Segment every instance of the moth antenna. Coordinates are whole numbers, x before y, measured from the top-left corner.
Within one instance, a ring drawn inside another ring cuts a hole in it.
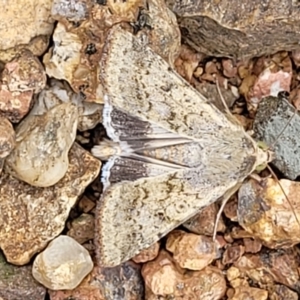
[[[267,168],[270,172],[279,186],[283,193],[285,198],[286,198],[287,201],[292,210],[292,211],[297,223],[298,223],[300,229],[300,222],[295,212],[295,210],[287,195],[282,186],[275,173],[269,165],[267,163]]]
[[[293,114],[292,115],[289,119],[288,121],[280,132],[278,136],[277,136],[275,140],[271,145],[269,148],[273,148],[280,138],[289,124],[290,124],[291,120],[293,119],[297,112],[297,110],[295,109]]]

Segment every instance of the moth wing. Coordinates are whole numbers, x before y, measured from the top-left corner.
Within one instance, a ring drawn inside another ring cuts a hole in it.
[[[118,26],[114,26],[109,32],[100,62],[100,79],[104,88],[105,100],[106,103],[122,111],[132,115],[182,137],[186,137],[194,140],[202,137],[203,133],[218,134],[219,129],[226,127],[234,131],[238,130],[242,131],[242,127],[234,125],[215,107],[209,103],[206,98],[193,88],[180,76],[158,55],[148,47],[141,44],[135,36]]]
[[[98,260],[101,266],[108,267],[116,266],[123,262],[128,260],[141,251],[157,241],[180,224],[192,217],[202,208],[221,198],[225,194],[231,195],[235,190],[236,182],[222,177],[222,184],[218,178],[223,175],[217,172],[212,175],[205,174],[205,170],[199,169],[182,169],[154,177],[141,178],[133,182],[125,181],[112,185],[106,189],[97,205],[96,230],[95,240],[97,248],[97,254]]]

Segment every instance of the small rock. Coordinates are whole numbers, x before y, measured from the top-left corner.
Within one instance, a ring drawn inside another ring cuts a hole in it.
[[[0,116],[0,159],[7,157],[15,146],[15,133],[12,124],[5,118]]]
[[[226,204],[223,212],[226,217],[227,218],[234,222],[237,222],[237,208],[238,204],[237,197],[234,196],[234,197],[229,200]]]
[[[295,50],[293,51],[292,52],[292,59],[297,68],[299,68],[300,64],[300,50]]]
[[[262,244],[259,240],[259,239],[244,238],[243,241],[245,248],[245,252],[248,253],[257,253],[261,250],[262,246]]]
[[[27,264],[34,254],[45,248],[47,244],[63,230],[65,226],[65,222],[71,209],[85,189],[98,175],[100,170],[101,162],[93,157],[90,153],[82,149],[76,142],[72,147],[69,153],[69,167],[67,173],[58,183],[53,186],[45,188],[34,187],[7,174],[5,170],[0,174],[0,246],[9,262],[19,265]]]
[[[85,28],[78,28],[76,31],[62,23],[58,22],[52,37],[53,38],[54,46],[43,56],[43,62],[45,65],[47,75],[54,78],[66,80],[76,93],[83,92],[88,101],[91,101],[99,103],[103,103],[102,92],[98,93],[97,90],[98,83],[95,82],[95,67],[88,62],[85,51],[82,51],[85,47],[83,39],[85,38],[80,31],[84,32]],[[96,44],[94,44],[97,53],[99,50]],[[93,41],[89,42],[93,44]]]
[[[253,126],[253,130],[255,134],[255,139],[263,141],[268,145],[272,145],[272,149],[275,153],[275,158],[272,162],[285,176],[291,179],[296,179],[300,174],[300,140],[299,136],[300,126],[300,117],[299,113],[295,113],[295,109],[282,95],[277,98],[273,97],[269,97],[263,100],[259,105]],[[277,142],[273,145],[281,131],[281,135]],[[285,128],[283,132],[281,130]]]
[[[241,245],[229,245],[225,250],[224,254],[223,252],[222,262],[224,265],[231,264],[236,261],[244,254],[245,250],[245,248]]]
[[[233,300],[242,300],[240,299],[247,300],[267,300],[268,298],[268,291],[262,289],[250,287],[242,286],[238,287],[236,287],[235,290],[233,297],[229,297],[228,299]]]
[[[181,268],[186,268],[192,270],[201,270],[210,264],[216,257],[216,247],[214,242],[211,237],[202,236],[191,233],[187,233],[179,230],[175,230],[168,235],[166,246],[167,250],[173,253],[173,259],[178,263]]]
[[[64,291],[57,291],[49,290],[51,300],[61,300],[72,299],[89,300],[93,299],[98,300],[123,300],[127,299],[134,300],[144,300],[144,285],[140,271],[140,266],[130,261],[116,267],[110,268],[102,268],[95,266],[90,274],[86,276],[86,277],[79,286],[72,290]]]
[[[37,58],[28,50],[24,50],[17,55],[14,59],[6,64],[2,73],[1,78],[2,83],[12,92],[18,92],[33,91],[34,95],[42,91],[46,84],[46,74],[43,66]]]
[[[80,0],[71,1],[67,0],[54,0],[53,3],[52,7],[51,14],[56,20],[61,18],[61,19],[65,18],[73,22],[79,22],[85,20],[88,15],[88,6],[85,0]]]
[[[275,248],[290,247],[300,242],[300,227],[298,221],[300,218],[300,208],[298,204],[298,196],[300,192],[300,183],[283,179],[279,181],[280,185],[273,178],[267,178],[259,182],[254,180],[250,180],[242,185],[238,194],[239,199],[238,208],[238,220],[240,225],[254,237],[259,238],[262,242],[262,244],[270,248]],[[284,189],[285,193],[283,193],[282,188]]]
[[[73,289],[77,287],[86,275],[90,273],[93,268],[93,262],[87,250],[70,237],[61,235],[53,240],[44,251],[37,255],[33,263],[32,273],[35,279],[46,287],[53,290],[68,289]]]
[[[190,231],[197,234],[201,235],[205,235],[212,236],[213,234],[214,228],[219,207],[216,203],[215,203],[208,206],[203,209],[193,217],[184,223],[182,225]],[[225,227],[224,221],[222,217],[221,217],[217,225],[217,232],[224,232],[226,228]]]
[[[4,85],[0,85],[0,114],[6,117],[13,123],[18,123],[28,112],[30,108],[32,102],[33,96],[33,91],[20,92],[16,91],[17,92],[12,92]]]
[[[289,51],[293,50],[297,48],[300,35],[298,30],[299,20],[299,8],[296,1],[285,1],[275,0],[264,2],[264,4],[260,1],[255,2],[251,1],[239,2],[241,1],[201,1],[187,0],[183,1],[175,0],[167,0],[166,2],[169,8],[177,15],[179,25],[182,31],[182,38],[184,42],[198,51],[211,56],[226,57],[230,57],[240,60],[251,57],[255,57],[276,52],[285,49]]]
[[[78,205],[78,209],[84,213],[89,213],[96,205],[96,203],[88,198],[86,195],[83,195],[81,199],[79,201]]]
[[[234,267],[238,269],[241,278],[248,278],[249,281],[256,285],[264,286],[268,285],[270,287],[276,283],[282,284],[294,290],[298,293],[300,292],[300,280],[298,268],[299,254],[297,248],[293,248],[285,250],[274,250],[264,249],[258,254],[246,254],[239,259],[238,261],[234,263]]]
[[[155,243],[146,249],[144,249],[138,254],[131,259],[136,263],[143,263],[149,261],[150,261],[156,258],[159,252],[160,247],[160,243],[158,242]]]
[[[265,68],[258,76],[254,84],[246,96],[247,101],[251,104],[255,106],[265,97],[272,96],[277,97],[279,92],[285,91],[288,92],[290,91],[290,86],[292,78],[292,66],[290,58],[286,52],[279,53],[274,55]],[[280,63],[276,62],[276,59],[280,59]],[[280,58],[279,55],[283,55]]]
[[[292,103],[292,104],[299,112],[300,108],[300,89],[298,88],[294,88],[290,93],[289,98],[289,102]]]
[[[237,66],[235,66],[232,59],[224,59],[224,58],[222,59],[223,75],[226,77],[231,78],[237,76]]]
[[[144,0],[133,0],[129,2],[125,1],[120,1],[108,0],[106,3],[112,13],[117,15],[122,18],[125,22],[134,22],[137,20],[140,9],[141,8],[145,8],[146,5]]]
[[[16,146],[9,156],[6,160],[7,171],[15,177],[33,186],[44,187],[48,187],[53,185],[59,181],[66,174],[69,165],[68,154],[70,148],[75,140],[76,135],[78,114],[77,108],[74,104],[67,103],[56,106],[43,115],[39,116],[29,115],[16,129]]]
[[[272,300],[298,300],[298,294],[287,287],[283,285],[275,284],[277,285],[274,285],[272,290],[270,291],[269,292],[269,299]]]
[[[175,64],[175,68],[178,73],[179,74],[189,82],[191,82],[194,73],[201,60],[203,59],[204,55],[201,54],[195,51],[186,45],[182,44],[180,50],[180,54],[178,58],[176,59]]]
[[[17,55],[14,59],[6,64],[1,76],[0,95],[0,113],[10,119],[11,122],[19,122],[28,112],[32,104],[33,94],[40,92],[45,87],[46,81],[46,74],[42,65],[36,57],[28,50],[24,50]]]
[[[68,230],[67,235],[71,237],[75,240],[80,244],[82,244],[94,238],[94,225],[95,221],[93,216],[89,214],[82,214],[71,222],[71,227],[69,231]]]
[[[199,299],[203,300],[220,299],[224,296],[226,289],[226,282],[220,270],[214,267],[207,267],[200,271],[194,271],[186,272],[175,264],[171,256],[166,251],[162,250],[157,258],[153,261],[145,263],[142,268],[142,275],[145,281],[146,289],[146,299],[165,299],[163,300],[172,299]]]
[[[6,262],[4,257],[0,252],[0,299],[7,300],[15,300],[19,299],[26,300],[45,300],[46,290],[43,286],[36,282],[32,276],[31,271],[31,266],[16,267]]]

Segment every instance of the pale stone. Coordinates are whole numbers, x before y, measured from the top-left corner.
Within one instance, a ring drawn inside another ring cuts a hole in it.
[[[88,16],[89,10],[88,12],[89,5],[88,1],[82,0],[53,0],[53,2],[51,14],[55,19],[63,18],[67,18],[69,20],[74,22],[78,22],[83,20]]]
[[[48,187],[53,185],[59,181],[67,172],[69,164],[68,153],[76,137],[78,113],[76,105],[69,103],[65,103],[51,108],[48,112],[40,116],[28,115],[16,129],[16,146],[6,160],[6,168],[9,173],[20,180],[22,180],[31,185],[39,187]]]
[[[33,255],[45,248],[48,242],[58,235],[64,229],[66,220],[72,207],[88,185],[95,180],[98,175],[100,170],[101,162],[93,157],[90,153],[82,148],[78,144],[74,143],[69,153],[69,167],[67,173],[58,183],[53,186],[45,188],[35,187],[18,180],[3,170],[0,176],[0,246],[3,251],[8,261],[15,264],[20,265],[28,263]]]
[[[103,105],[95,103],[89,102],[84,101],[84,98],[79,94],[74,93],[70,87],[67,83],[52,79],[47,87],[36,97],[35,104],[31,111],[30,110],[30,115],[42,115],[46,112],[51,108],[57,105],[64,103],[73,103],[77,106],[78,112],[78,120],[77,129],[80,131],[85,131],[94,128],[97,124],[102,122]]]
[[[0,60],[6,59],[10,60],[9,51],[15,52],[15,48],[19,45],[19,49],[25,48],[34,40],[36,47],[44,46],[38,51],[41,54],[45,51],[48,43],[40,43],[40,39],[46,37],[48,38],[52,32],[54,20],[51,17],[50,12],[52,4],[52,0],[17,0],[13,1],[1,1],[0,20],[1,18],[0,27],[0,33],[1,37],[0,44]],[[39,37],[39,40],[34,38]]]
[[[98,43],[92,40],[89,42],[90,37],[83,33],[91,30],[86,22],[82,24],[88,28],[74,28],[74,29],[67,27],[62,23],[58,22],[52,37],[55,45],[44,55],[43,60],[48,76],[53,78],[66,80],[75,92],[83,94],[87,101],[103,104],[103,94],[101,85],[99,84],[98,75],[98,66],[100,58],[100,51],[96,49],[101,47],[104,41],[100,39],[101,46],[96,44]],[[97,52],[92,56],[98,55],[94,59],[98,62],[93,63],[89,62],[90,58],[88,48],[91,47]],[[96,31],[95,36],[98,35]]]
[[[62,290],[67,289],[67,290],[76,288],[84,278],[86,276],[93,270],[93,262],[87,250],[73,239],[67,236],[62,235],[53,240],[44,251],[37,255],[33,264],[32,273],[35,279],[47,288],[54,290]]]

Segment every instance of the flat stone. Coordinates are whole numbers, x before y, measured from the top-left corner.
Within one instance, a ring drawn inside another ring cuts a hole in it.
[[[271,149],[275,154],[275,159],[271,162],[275,166],[287,177],[291,179],[296,179],[300,174],[300,140],[299,136],[300,128],[300,117],[299,112],[295,113],[295,109],[284,97],[280,96],[278,98],[274,97],[267,97],[259,104],[253,127],[255,139],[263,142],[272,147]],[[277,138],[281,132],[282,133],[277,141]],[[284,132],[281,131],[285,128]],[[276,141],[275,145],[272,144]]]
[[[71,209],[78,198],[89,184],[97,177],[100,170],[101,162],[93,157],[90,153],[82,149],[76,142],[72,147],[69,153],[69,165],[67,173],[58,183],[53,186],[45,188],[35,187],[17,179],[10,175],[4,170],[0,176],[0,246],[9,262],[19,265],[27,264],[34,254],[40,251],[55,237],[62,231],[65,226],[65,222]]]

